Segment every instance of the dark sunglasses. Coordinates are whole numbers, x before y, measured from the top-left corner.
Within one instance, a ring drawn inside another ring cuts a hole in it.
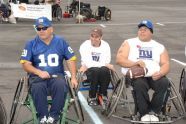
[[[44,31],[48,29],[48,27],[36,27],[36,30],[39,31],[44,30]]]

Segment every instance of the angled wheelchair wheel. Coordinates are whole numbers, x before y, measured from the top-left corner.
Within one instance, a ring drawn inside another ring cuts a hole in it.
[[[181,93],[182,101],[183,99],[185,110],[186,108],[186,75],[185,68],[184,68],[181,73],[180,81],[179,90],[180,95]]]
[[[62,19],[62,10],[60,6],[58,5],[54,5],[52,11],[52,17],[58,21],[61,21]]]
[[[110,117],[112,115],[116,108],[121,95],[124,87],[124,78],[123,78],[119,80],[118,81],[114,88],[110,99],[107,107],[105,113],[107,117]]]
[[[62,11],[61,7],[58,7],[56,11],[56,17],[58,21],[61,21],[62,19]]]
[[[111,79],[111,83],[113,87],[116,85],[119,79],[119,78],[118,74],[114,71],[110,70]]]
[[[179,116],[184,116],[185,112],[184,103],[183,105],[182,99],[180,95],[176,89],[176,88],[173,82],[171,80],[170,83],[171,87],[169,88],[171,88],[170,92],[170,96],[169,100],[171,100],[175,108],[176,109]]]
[[[18,83],[17,86],[14,96],[11,108],[10,115],[10,120],[9,124],[15,124],[17,119],[17,115],[18,116],[21,105],[23,105],[24,100],[23,102],[24,97],[23,99],[24,94],[25,84],[27,82],[24,82],[28,79],[25,77],[23,78],[21,78]]]
[[[5,107],[1,98],[0,96],[0,124],[7,124],[7,116]]]
[[[73,88],[72,87],[70,83],[70,80],[68,80],[69,85],[70,89],[71,99],[73,103],[72,103],[74,107],[76,114],[81,124],[82,122],[83,124],[84,118],[84,116],[81,104],[76,90]]]
[[[111,10],[107,8],[105,10],[104,16],[106,21],[112,20],[111,19]]]
[[[82,15],[86,17],[88,19],[90,19],[92,16],[92,10],[88,8],[81,8],[80,13],[80,15]]]

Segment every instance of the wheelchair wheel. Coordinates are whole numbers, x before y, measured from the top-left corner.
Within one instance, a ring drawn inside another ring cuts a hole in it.
[[[80,101],[77,93],[75,89],[73,89],[71,85],[69,80],[68,79],[69,84],[71,97],[72,98],[74,105],[73,103],[75,111],[78,118],[81,123],[83,123],[84,119],[84,116],[81,104],[80,105]]]
[[[185,109],[183,104],[182,99],[180,95],[176,89],[176,88],[173,82],[171,80],[170,82],[171,86],[170,95],[170,99],[172,102],[174,106],[177,111],[177,112],[179,115],[180,116],[184,116],[185,112]]]
[[[185,109],[186,109],[186,73],[185,75],[186,71],[185,73],[185,67],[182,71],[180,79],[179,92],[181,94],[182,100],[183,100]]]
[[[11,108],[10,115],[10,123],[8,124],[12,124],[16,123],[17,117],[19,113],[20,108],[24,101],[23,102],[23,97],[24,93],[25,85],[26,78],[21,78],[18,83],[14,96],[13,101]]]
[[[60,6],[58,5],[54,5],[52,11],[53,9],[52,16],[54,18],[58,20],[56,21],[61,21],[62,19],[62,10]]]
[[[88,19],[90,19],[92,16],[92,10],[87,8],[81,8],[80,13],[80,15],[82,15],[86,17]]]
[[[0,96],[0,124],[7,124],[7,116],[5,107],[1,98]]]
[[[62,10],[59,6],[56,11],[56,17],[58,21],[61,21],[62,19]]]
[[[124,86],[124,80],[123,82],[124,79],[123,78],[119,80],[118,81],[114,88],[110,99],[107,107],[105,113],[107,117],[110,117],[115,110],[118,103],[120,97],[122,93]]]
[[[112,20],[111,19],[111,10],[107,8],[105,10],[104,17],[106,21]]]
[[[118,74],[114,71],[110,70],[111,79],[111,83],[113,87],[115,86],[119,79],[119,78]]]

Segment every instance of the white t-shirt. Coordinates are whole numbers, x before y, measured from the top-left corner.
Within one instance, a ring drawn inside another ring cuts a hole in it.
[[[91,40],[87,40],[81,44],[79,51],[80,51],[81,59],[81,64],[84,65],[89,68],[92,67],[99,67],[104,66],[109,63],[110,63],[111,59],[111,53],[109,44],[107,42],[103,40],[101,40],[101,45],[99,47],[95,47],[91,45]]]
[[[156,71],[160,71],[160,56],[163,52],[165,48],[164,47],[163,45],[159,43],[154,40],[152,40],[148,42],[144,42],[140,41],[138,37],[136,38],[134,38],[126,40],[126,42],[128,42],[130,49],[128,59],[132,61],[136,62],[140,60],[143,60],[145,63],[146,67],[148,70],[147,77],[152,76],[152,74],[156,72]],[[125,75],[128,69],[129,68],[122,68],[122,73]]]

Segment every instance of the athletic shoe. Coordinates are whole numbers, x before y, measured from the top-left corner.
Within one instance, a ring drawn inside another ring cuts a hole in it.
[[[47,124],[47,119],[45,115],[40,121],[40,124]]]
[[[88,97],[87,99],[88,105],[93,106],[97,106],[98,105],[98,101],[96,97],[94,98],[92,98]]]
[[[49,116],[47,122],[47,124],[57,124],[57,122],[54,118]]]
[[[157,116],[153,115],[148,115],[150,116],[150,120],[154,122],[158,122],[159,120],[159,118]]]
[[[151,119],[149,114],[147,114],[141,117],[141,121],[146,122],[150,122],[151,120],[149,119]]]

